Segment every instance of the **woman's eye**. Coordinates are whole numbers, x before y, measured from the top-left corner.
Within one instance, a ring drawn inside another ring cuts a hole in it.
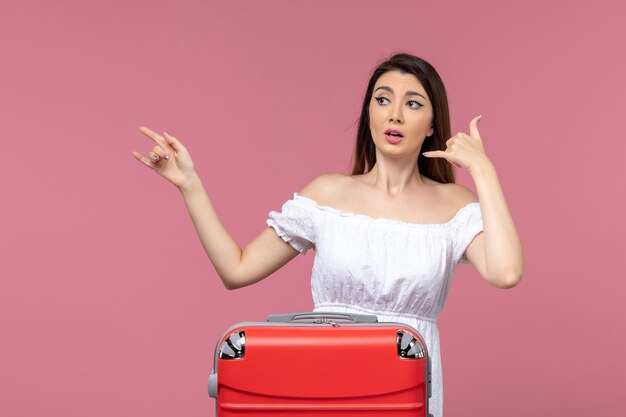
[[[375,98],[379,105],[380,104],[385,104],[380,101],[382,100],[387,100],[387,101],[389,100],[383,97],[375,97]]]
[[[411,100],[413,101],[409,101],[410,107],[416,109],[422,107],[422,106],[419,102],[415,101]],[[413,106],[411,106],[411,103],[413,103]]]

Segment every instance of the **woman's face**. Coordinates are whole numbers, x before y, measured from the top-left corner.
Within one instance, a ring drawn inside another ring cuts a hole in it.
[[[375,84],[369,107],[369,126],[377,151],[387,155],[399,157],[410,156],[416,159],[425,137],[433,134],[432,122],[433,116],[432,105],[424,88],[414,75],[394,70],[385,73],[379,77]]]

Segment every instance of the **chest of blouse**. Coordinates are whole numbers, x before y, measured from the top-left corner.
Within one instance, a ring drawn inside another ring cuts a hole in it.
[[[329,207],[319,205],[313,200],[294,194],[294,199],[285,203],[281,212],[270,212],[268,223],[284,240],[303,253],[312,247],[316,250],[311,283],[315,303],[335,303],[356,305],[376,311],[386,311],[420,315],[436,319],[446,297],[452,272],[470,241],[482,228],[479,203],[473,203],[461,208],[451,220],[444,224],[416,224],[386,219],[376,219],[363,215],[348,213]]]
[[[437,291],[443,284],[442,280],[453,267],[453,244],[450,228],[443,225],[417,225],[338,212],[325,212],[316,217],[316,227],[314,275],[320,281],[331,280],[336,287],[338,279],[346,290],[369,291],[381,298],[392,297],[400,292],[424,291],[428,292]]]

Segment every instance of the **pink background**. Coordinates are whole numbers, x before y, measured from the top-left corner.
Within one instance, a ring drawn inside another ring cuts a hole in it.
[[[139,124],[174,134],[186,144],[226,226],[242,246],[264,228],[265,217],[321,172],[348,172],[358,111],[369,75],[378,62],[395,52],[406,51],[428,59],[442,75],[449,93],[454,131],[467,131],[470,118],[483,113],[480,129],[487,152],[496,166],[525,249],[525,275],[521,286],[503,291],[487,285],[470,266],[459,266],[441,323],[446,416],[617,416],[626,413],[622,393],[626,380],[624,229],[625,195],[623,129],[626,62],[626,9],[621,1],[484,2],[350,1],[46,1],[0,0],[1,237],[0,338],[0,416],[212,416],[215,403],[205,392],[216,340],[232,323],[264,320],[268,314],[312,310],[309,275],[314,253],[299,257],[271,277],[251,287],[227,292],[202,250],[177,189],[135,161],[130,151],[148,152],[152,143],[137,131]],[[472,186],[471,177],[460,171],[459,182]]]

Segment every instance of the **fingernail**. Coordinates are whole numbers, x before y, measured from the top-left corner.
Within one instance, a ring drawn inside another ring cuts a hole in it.
[[[164,131],[164,134],[168,136],[172,136],[166,131]]]
[[[157,156],[152,156],[151,158],[152,160],[156,160],[157,158]]]
[[[482,117],[482,115],[479,115],[477,121],[477,123],[480,122],[480,121]]]
[[[164,159],[167,160],[169,160],[169,155],[164,155]]]

